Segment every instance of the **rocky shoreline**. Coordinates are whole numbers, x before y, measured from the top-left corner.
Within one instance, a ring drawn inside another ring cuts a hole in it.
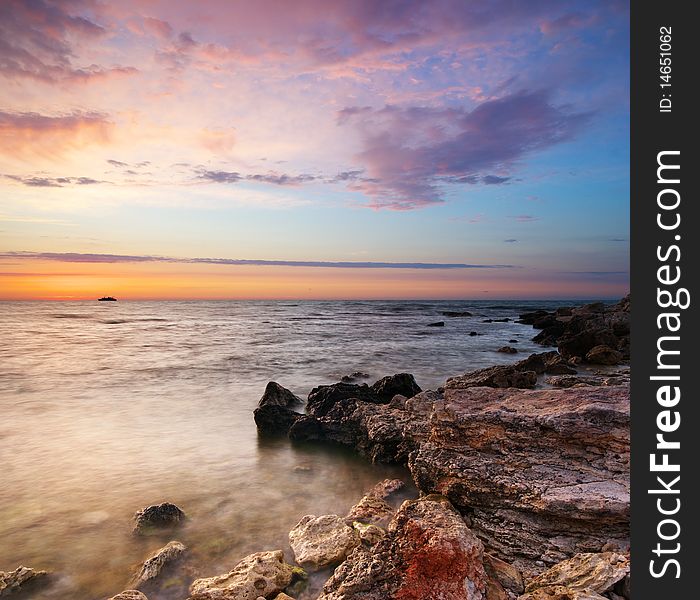
[[[334,567],[317,600],[611,600],[630,599],[629,556],[629,324],[629,296],[613,306],[594,304],[552,312],[538,311],[521,315],[520,321],[540,330],[534,341],[558,349],[542,352],[510,365],[497,366],[453,377],[437,390],[422,391],[411,374],[403,373],[385,377],[371,385],[356,383],[364,374],[354,374],[337,383],[314,388],[305,402],[280,385],[270,381],[253,416],[260,435],[286,436],[294,443],[331,443],[349,447],[373,462],[406,464],[421,496],[396,508],[389,501],[404,482],[389,479],[377,484],[345,515],[304,515],[288,535],[296,565],[287,563],[282,550],[262,551],[243,558],[228,574],[190,580],[188,600],[283,600],[312,598],[305,587],[309,572]],[[109,600],[145,600],[152,589],[157,596],[167,574],[181,570],[188,549],[175,539],[148,557],[125,590]],[[177,528],[187,517],[177,506],[165,503],[136,512],[135,535]],[[0,598],[51,582],[47,573],[21,567],[9,573],[0,572]]]

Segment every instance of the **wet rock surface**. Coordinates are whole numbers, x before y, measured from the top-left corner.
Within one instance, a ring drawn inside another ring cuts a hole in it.
[[[41,570],[37,570],[24,566],[20,566],[12,571],[6,572],[0,570],[0,597],[9,597],[15,595],[28,593],[47,583],[48,577],[48,572]]]
[[[347,524],[346,520],[337,515],[325,515],[321,516],[305,515],[289,533],[289,542],[294,554],[296,562],[306,568],[317,569],[342,562],[353,549],[360,544],[360,538],[357,530]]]
[[[135,513],[134,518],[135,522],[134,533],[141,535],[152,533],[166,529],[171,529],[179,526],[184,522],[186,517],[184,512],[177,505],[167,502],[156,505],[152,505],[142,509]]]
[[[132,582],[131,587],[137,589],[154,582],[166,568],[171,567],[176,563],[183,558],[187,550],[186,546],[178,541],[171,541],[163,547],[157,550],[148,557],[144,562],[139,572]]]

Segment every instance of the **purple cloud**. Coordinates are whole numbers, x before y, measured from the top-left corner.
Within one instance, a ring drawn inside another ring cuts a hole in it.
[[[494,169],[503,170],[531,153],[571,139],[590,118],[591,113],[574,113],[565,107],[557,107],[552,104],[549,90],[519,92],[494,100],[484,102],[470,111],[463,108],[436,108],[387,106],[380,110],[344,109],[338,113],[338,125],[354,125],[360,132],[363,148],[357,157],[370,179],[353,183],[350,187],[371,197],[371,207],[404,210],[419,208],[444,201],[442,183],[469,183],[502,184],[510,179],[482,173]]]

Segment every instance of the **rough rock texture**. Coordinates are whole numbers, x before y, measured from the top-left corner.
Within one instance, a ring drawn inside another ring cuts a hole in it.
[[[561,586],[548,586],[525,594],[518,597],[518,600],[609,600],[603,596],[592,590],[585,589],[583,590],[574,590]]]
[[[321,516],[305,515],[289,533],[289,541],[295,556],[296,562],[305,567],[316,569],[342,562],[353,549],[360,544],[360,538],[357,530],[346,524],[346,520],[336,515],[325,515]]]
[[[284,555],[282,550],[257,553],[247,556],[238,563],[233,570],[226,574],[195,580],[190,587],[190,600],[255,600],[261,596],[268,598],[280,593],[295,580],[297,569],[284,562]]]
[[[267,385],[263,395],[260,400],[258,406],[261,407],[270,405],[281,406],[290,408],[296,405],[303,405],[302,399],[295,395],[289,390],[280,385],[274,381],[270,381]]]
[[[109,600],[148,600],[147,596],[141,592],[137,590],[126,590],[110,598]]]
[[[522,575],[516,568],[492,555],[484,553],[484,565],[487,575],[504,589],[512,592],[516,594],[522,594],[525,588]]]
[[[629,390],[625,387],[589,387],[559,390],[506,390],[483,388],[446,389],[444,402],[436,403],[430,422],[430,434],[411,457],[409,464],[416,484],[423,492],[443,494],[469,518],[471,528],[485,543],[489,551],[531,574],[541,570],[536,561],[553,564],[580,552],[598,552],[609,540],[623,548],[629,537]]]
[[[519,353],[517,349],[510,346],[503,346],[497,350],[497,352],[502,353],[512,354]]]
[[[395,511],[384,499],[372,494],[367,494],[354,506],[351,509],[345,518],[346,523],[350,524],[357,522],[368,524],[372,524],[384,527],[389,523]]]
[[[401,395],[409,398],[414,396],[422,391],[416,382],[414,376],[408,373],[401,373],[389,376],[380,379],[370,387],[382,402],[390,401],[396,395]]]
[[[172,528],[182,524],[186,517],[184,512],[174,504],[167,502],[156,505],[152,505],[140,510],[134,515],[135,525],[134,532],[138,534],[146,534],[154,530]]]
[[[355,448],[359,453],[374,462],[406,462],[408,455],[429,432],[429,418],[434,402],[441,399],[443,395],[430,391],[422,392],[407,400],[400,406],[374,403],[351,397],[338,400],[331,405],[328,410],[318,410],[320,416],[308,415],[300,419],[290,428],[289,437],[296,441],[328,441]]]
[[[48,576],[47,571],[37,571],[31,568],[23,566],[20,566],[14,570],[9,572],[0,571],[0,597],[8,597],[17,593],[24,592],[37,586],[46,583]]]
[[[134,588],[138,588],[158,577],[166,566],[171,565],[183,557],[187,550],[186,546],[178,541],[171,541],[163,547],[155,551],[150,557],[146,559],[131,585]]]
[[[585,357],[586,361],[593,364],[610,365],[618,365],[623,359],[622,353],[605,345],[599,345],[601,346],[596,346],[589,350]]]
[[[487,578],[482,562],[483,546],[468,528],[462,518],[444,497],[427,496],[417,500],[404,502],[389,526],[386,536],[372,550],[360,545],[336,570],[325,586],[318,600],[485,600]]]
[[[624,581],[630,570],[628,557],[614,552],[604,552],[602,553],[581,553],[552,567],[531,581],[525,589],[529,592],[549,586],[562,586],[574,590],[581,590],[588,589],[602,594],[612,589],[618,582]]]
[[[445,387],[449,389],[463,389],[473,387],[514,388],[534,388],[537,382],[537,373],[531,370],[527,371],[520,370],[517,365],[500,365],[479,370],[460,376],[448,379]]]
[[[288,407],[272,404],[257,407],[254,411],[254,419],[259,433],[266,436],[272,436],[287,435],[292,425],[304,415],[295,411]]]
[[[601,303],[590,304],[565,311],[558,310],[553,313],[538,311],[521,315],[520,321],[542,330],[533,340],[544,345],[557,346],[560,354],[566,359],[577,357],[584,358],[596,346],[604,345],[621,354],[622,359],[629,359],[630,313],[630,299],[629,294],[615,305],[607,306]]]
[[[325,416],[338,402],[349,399],[356,399],[371,403],[379,403],[379,399],[374,391],[366,384],[353,384],[340,382],[335,384],[318,386],[309,393],[307,405],[307,412],[311,415],[317,417]]]

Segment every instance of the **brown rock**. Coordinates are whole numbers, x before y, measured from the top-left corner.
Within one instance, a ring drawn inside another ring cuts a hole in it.
[[[360,544],[360,538],[357,530],[346,524],[345,520],[336,515],[326,515],[318,517],[311,515],[305,515],[289,534],[289,541],[295,556],[296,562],[305,567],[316,569],[342,562],[353,549]]]
[[[610,590],[629,574],[629,559],[623,555],[613,552],[606,552],[602,553],[582,553],[557,564],[534,579],[528,584],[526,590],[529,592],[547,586],[562,586],[574,590],[580,590],[589,589],[601,594]]]
[[[464,389],[472,387],[515,388],[534,388],[537,381],[537,375],[535,371],[522,371],[513,365],[501,365],[475,371],[458,377],[449,378],[446,383],[445,389]]]
[[[428,496],[417,500],[404,502],[389,526],[386,537],[370,550],[362,546],[355,549],[345,562],[339,566],[324,587],[320,600],[485,600],[487,579],[482,562],[483,545],[469,530],[461,517],[443,497]]]
[[[517,349],[510,346],[503,346],[497,350],[497,352],[502,353],[512,354],[519,353]]]
[[[158,530],[174,528],[182,524],[186,518],[184,512],[174,504],[167,502],[156,505],[152,505],[138,511],[134,516],[135,524],[134,533],[141,534],[148,534]]]
[[[486,571],[490,578],[496,581],[505,589],[513,592],[516,594],[522,594],[525,590],[522,575],[518,569],[494,556],[486,553],[484,555],[484,566]]]
[[[361,523],[378,525],[384,527],[389,523],[395,511],[386,501],[370,493],[366,495],[353,507],[345,518],[346,523],[351,524],[356,521]]]
[[[38,586],[47,583],[48,575],[46,571],[38,571],[28,567],[20,566],[14,570],[9,572],[0,571],[0,597],[9,596],[16,593],[25,592]]]
[[[599,345],[594,347],[586,354],[585,358],[587,362],[595,364],[608,365],[618,365],[623,359],[623,354],[605,345]]]
[[[171,541],[165,546],[154,552],[143,564],[139,572],[131,584],[133,588],[138,588],[150,581],[156,579],[161,573],[166,566],[171,565],[183,557],[187,550],[184,544],[178,541]]]
[[[258,405],[259,407],[272,405],[286,407],[290,408],[296,405],[302,405],[303,401],[289,390],[274,381],[270,381],[267,385]]]
[[[137,590],[126,590],[110,598],[109,600],[148,600],[148,598],[141,592]]]
[[[574,590],[561,586],[548,586],[525,594],[518,597],[518,600],[609,600],[592,590],[587,589],[581,590]]]

